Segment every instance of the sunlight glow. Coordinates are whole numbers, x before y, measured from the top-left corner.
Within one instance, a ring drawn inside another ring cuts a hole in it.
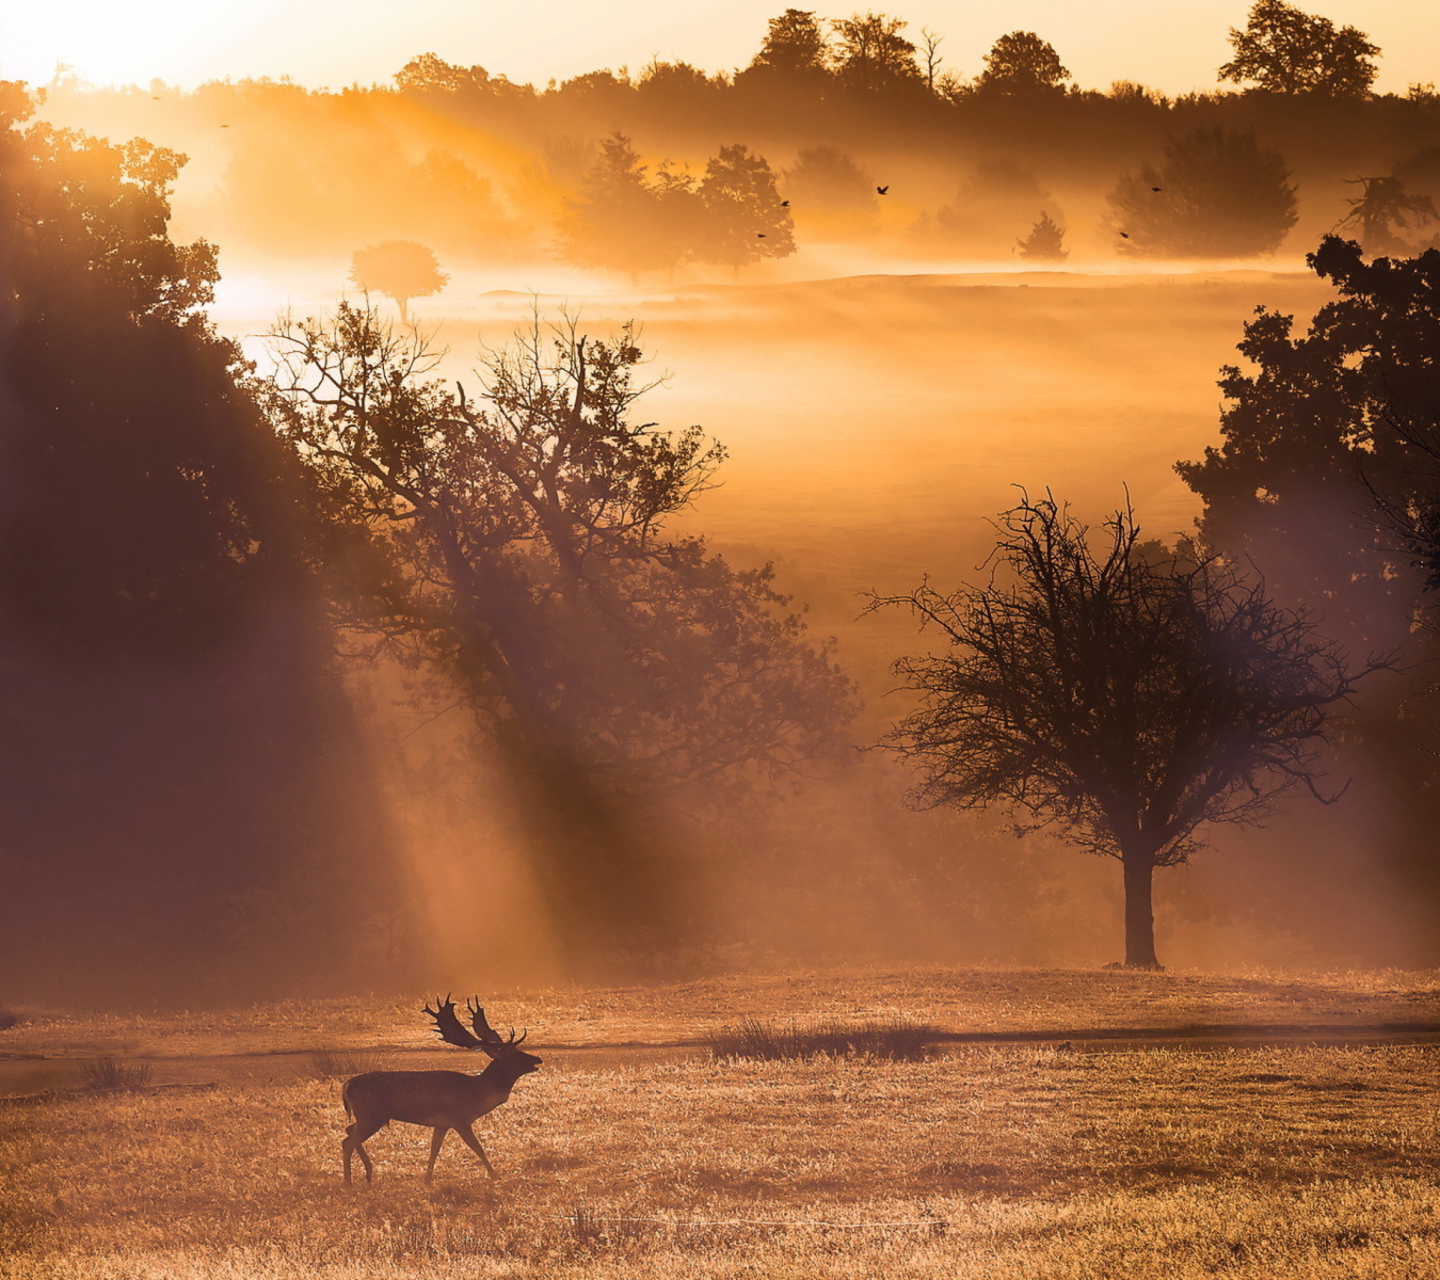
[[[0,12],[0,76],[44,84],[63,69],[94,85],[147,85],[152,79],[190,81],[222,49],[270,22],[282,7],[280,0],[253,0],[245,5],[187,0],[138,0],[122,5],[83,0],[79,3],[5,5]]]

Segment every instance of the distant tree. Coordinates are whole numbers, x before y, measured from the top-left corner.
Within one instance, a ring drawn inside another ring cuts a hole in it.
[[[411,60],[395,76],[397,87],[404,93],[454,95],[476,99],[480,98],[515,101],[534,98],[534,90],[529,84],[516,84],[503,75],[493,76],[481,65],[465,67],[448,63],[433,53],[426,53]]]
[[[916,61],[916,46],[902,35],[907,22],[868,10],[845,19],[832,20],[831,26],[836,38],[835,62],[837,79],[846,87],[863,91],[875,91],[921,84],[922,76]]]
[[[1150,257],[1212,258],[1252,257],[1275,251],[1297,219],[1295,190],[1280,152],[1259,146],[1252,131],[1237,134],[1216,128],[1199,130],[1168,142],[1161,167],[1143,164],[1137,174],[1124,176],[1108,196],[1108,219],[1121,236],[1116,245],[1121,254]]]
[[[1016,232],[1033,219],[1036,208],[1048,206],[1051,198],[1034,173],[1008,157],[984,161],[963,179],[954,201],[939,208],[936,213],[936,222],[942,234],[956,250],[974,256],[1008,256],[1013,248]]]
[[[609,338],[591,338],[567,322],[548,334],[537,326],[487,362],[479,401],[430,378],[440,357],[413,331],[398,336],[368,311],[343,304],[332,320],[308,320],[277,332],[276,426],[315,485],[330,539],[316,568],[332,580],[348,625],[399,660],[441,670],[513,773],[540,834],[535,851],[566,942],[586,959],[637,948],[648,931],[665,927],[666,865],[630,815],[660,797],[681,792],[699,802],[719,791],[765,785],[834,751],[851,708],[850,686],[825,647],[808,644],[802,622],[774,587],[771,568],[736,570],[696,537],[671,534],[666,523],[706,489],[725,452],[695,427],[673,432],[636,418],[635,405],[650,388],[637,379],[646,358],[628,325]]]
[[[780,17],[769,19],[767,34],[760,49],[746,71],[753,77],[757,75],[797,86],[816,85],[828,77],[830,60],[829,46],[824,32],[814,12],[788,8]]]
[[[859,167],[851,156],[828,144],[799,150],[795,166],[783,172],[786,194],[799,201],[833,210],[872,209],[877,202],[873,180],[867,172]]]
[[[1346,180],[1362,187],[1362,195],[1349,200],[1351,210],[1336,226],[1337,233],[1352,229],[1359,232],[1361,248],[1368,253],[1405,253],[1411,248],[1397,232],[1420,229],[1440,219],[1440,214],[1429,196],[1409,194],[1400,178],[1392,175]]]
[[[473,258],[492,259],[510,257],[525,240],[519,224],[505,216],[495,198],[491,182],[453,154],[439,149],[429,151],[412,169],[405,187],[410,197],[407,225],[443,250]]]
[[[582,266],[625,271],[634,279],[646,270],[671,269],[690,252],[699,233],[702,211],[689,176],[662,164],[652,179],[627,136],[617,132],[603,140],[578,198],[569,202],[559,225],[561,251],[566,260]]]
[[[411,59],[395,76],[397,87],[403,92],[432,93],[456,93],[475,88],[479,84],[483,83],[482,76],[488,77],[483,68],[462,66],[448,63],[433,53],[425,53]]]
[[[703,236],[692,252],[701,261],[724,264],[736,268],[766,258],[781,258],[795,253],[791,210],[782,206],[775,175],[765,158],[751,154],[744,144],[722,146],[717,157],[710,160],[696,191],[704,215]]]
[[[723,76],[709,77],[701,70],[686,62],[668,62],[655,59],[645,68],[636,84],[636,90],[640,99],[661,110],[697,113],[706,111],[717,93],[725,88],[728,82]]]
[[[1019,98],[1056,95],[1064,92],[1063,82],[1071,78],[1071,73],[1062,65],[1054,48],[1033,32],[1017,31],[1000,37],[985,58],[986,68],[976,80],[976,90],[986,94]]]
[[[439,292],[448,282],[449,276],[440,270],[439,264],[432,250],[413,241],[388,241],[354,251],[349,279],[357,288],[391,297],[398,305],[402,322],[408,323],[408,302],[414,298],[430,296]]]
[[[921,32],[924,66],[924,76],[927,86],[933,94],[937,88],[937,80],[943,79],[938,69],[945,59],[939,52],[939,47],[945,38],[930,29],[922,27]]]
[[[884,741],[921,771],[916,805],[1005,806],[1043,825],[1059,824],[1072,844],[1122,862],[1125,894],[1125,963],[1134,967],[1156,968],[1151,883],[1155,868],[1184,863],[1201,844],[1201,828],[1215,822],[1254,823],[1279,794],[1299,784],[1318,796],[1315,770],[1328,708],[1349,696],[1357,680],[1336,648],[1318,637],[1306,615],[1282,610],[1220,557],[1142,543],[1132,513],[1123,509],[1106,522],[1100,548],[1087,529],[1049,498],[1024,502],[1001,517],[997,567],[1007,576],[945,596],[926,585],[906,596],[876,598],[871,607],[901,605],[939,632],[950,653],[901,659],[895,667],[922,702]]]
[[[1251,7],[1245,31],[1229,30],[1235,57],[1219,69],[1219,79],[1239,83],[1251,82],[1262,91],[1284,94],[1312,94],[1337,98],[1365,97],[1378,72],[1373,61],[1381,51],[1361,32],[1350,25],[1337,29],[1329,19],[1309,15],[1282,0],[1259,0]]]
[[[1068,257],[1068,251],[1063,244],[1064,230],[1043,210],[1027,237],[1016,242],[1019,254],[1026,259],[1042,261],[1061,261]]]

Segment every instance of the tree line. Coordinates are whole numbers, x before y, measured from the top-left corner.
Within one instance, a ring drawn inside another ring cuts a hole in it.
[[[638,71],[595,71],[540,88],[424,53],[403,65],[393,85],[322,92],[262,81],[202,85],[192,92],[94,91],[55,85],[51,105],[74,120],[115,121],[186,150],[224,148],[220,198],[206,204],[204,225],[228,244],[303,255],[395,240],[420,241],[448,260],[515,261],[555,254],[594,268],[630,272],[630,259],[652,258],[641,270],[667,270],[684,261],[730,266],[785,254],[788,244],[886,235],[917,255],[993,257],[1019,252],[1057,262],[1067,249],[1145,256],[1247,256],[1269,252],[1296,224],[1311,239],[1347,215],[1342,181],[1365,182],[1366,226],[1381,218],[1409,249],[1423,248],[1437,231],[1422,205],[1440,198],[1440,156],[1433,137],[1440,97],[1421,84],[1402,97],[1372,93],[1378,51],[1360,31],[1266,0],[1232,36],[1233,57],[1219,72],[1240,90],[1167,97],[1131,80],[1100,90],[1077,87],[1059,52],[1035,32],[1013,31],[994,43],[979,74],[965,79],[948,71],[945,39],[879,12],[826,22],[811,11],[789,10],[772,20],[751,63],[733,73],[709,74],[685,63],[657,61]],[[743,198],[737,148],[772,175],[793,221],[773,228]],[[618,226],[654,225],[650,253],[617,251]],[[1106,204],[1106,218],[1066,219],[1065,200]],[[740,186],[723,195],[716,167],[734,171]],[[899,180],[887,202],[876,195]]]

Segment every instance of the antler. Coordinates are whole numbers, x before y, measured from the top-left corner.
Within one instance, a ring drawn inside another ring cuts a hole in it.
[[[476,1037],[483,1044],[491,1044],[497,1046],[517,1046],[522,1043],[528,1034],[528,1028],[517,1040],[513,1026],[509,1029],[509,1040],[502,1037],[489,1025],[483,1009],[478,1002],[478,997],[472,997],[467,1003]]]
[[[428,1004],[423,1007],[423,1012],[432,1018],[436,1022],[435,1031],[445,1042],[466,1049],[484,1048],[484,1042],[471,1034],[461,1024],[455,1012],[455,1003],[448,993],[443,1003],[437,996],[435,1009],[431,1009]]]

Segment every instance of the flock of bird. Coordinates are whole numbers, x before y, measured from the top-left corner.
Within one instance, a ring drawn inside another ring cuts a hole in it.
[[[884,197],[888,194],[890,187],[887,185],[875,187],[877,195]],[[1122,230],[1118,232],[1120,237],[1127,240],[1131,238],[1128,232]],[[780,202],[780,207],[787,209],[791,202],[787,199]],[[1158,186],[1151,186],[1151,191],[1155,193],[1163,192],[1163,188]],[[767,233],[757,233],[757,238],[767,238]]]

